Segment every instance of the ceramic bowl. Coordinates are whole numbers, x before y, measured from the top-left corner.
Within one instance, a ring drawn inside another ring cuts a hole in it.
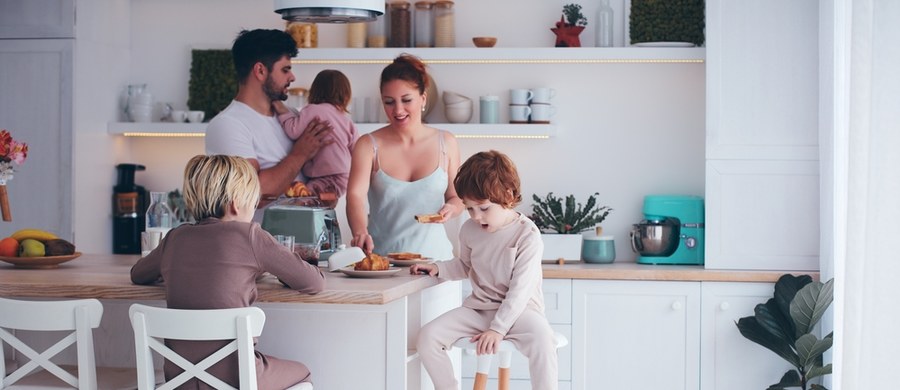
[[[493,47],[497,41],[497,37],[473,37],[472,39],[474,44],[476,47],[485,48]]]
[[[447,119],[450,123],[467,123],[471,119],[473,112],[472,107],[449,107],[445,106],[444,112]]]
[[[442,94],[442,99],[445,105],[450,105],[455,103],[459,103],[468,101],[471,102],[471,99],[467,97],[454,92],[444,90]]]

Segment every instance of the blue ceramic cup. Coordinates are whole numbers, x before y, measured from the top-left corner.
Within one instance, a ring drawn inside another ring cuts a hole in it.
[[[582,260],[587,263],[610,263],[614,262],[616,256],[615,249],[615,242],[613,236],[594,236],[592,235],[583,237],[581,256]]]

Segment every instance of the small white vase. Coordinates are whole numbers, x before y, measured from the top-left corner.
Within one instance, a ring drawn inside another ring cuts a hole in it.
[[[560,258],[572,261],[578,261],[581,257],[581,252],[582,234],[541,234],[542,239],[544,246],[542,260],[556,260]]]

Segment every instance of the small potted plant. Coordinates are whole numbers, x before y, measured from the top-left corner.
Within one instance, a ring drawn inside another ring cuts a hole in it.
[[[544,242],[544,259],[580,259],[582,232],[593,229],[605,220],[612,208],[605,206],[598,206],[596,200],[597,192],[590,196],[585,204],[576,203],[574,195],[569,195],[564,198],[554,196],[552,191],[543,198],[533,195],[535,203],[532,207],[533,213],[531,218],[543,233],[542,238]]]
[[[578,4],[571,3],[563,6],[562,15],[554,28],[549,29],[556,34],[556,47],[581,47],[579,36],[587,24],[587,20],[581,11],[582,7]]]

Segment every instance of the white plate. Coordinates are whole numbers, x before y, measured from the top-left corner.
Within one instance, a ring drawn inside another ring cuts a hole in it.
[[[433,259],[429,258],[423,258],[407,260],[402,260],[389,258],[389,262],[394,265],[398,266],[405,267],[411,266],[417,264],[428,264],[433,262]]]
[[[693,47],[696,45],[690,42],[643,42],[639,43],[635,43],[631,46],[642,47]]]
[[[350,277],[361,278],[380,278],[389,277],[401,271],[399,268],[395,269],[391,269],[379,271],[363,271],[365,270],[358,271],[351,268],[353,267],[349,267],[340,269],[340,273],[341,272]]]

